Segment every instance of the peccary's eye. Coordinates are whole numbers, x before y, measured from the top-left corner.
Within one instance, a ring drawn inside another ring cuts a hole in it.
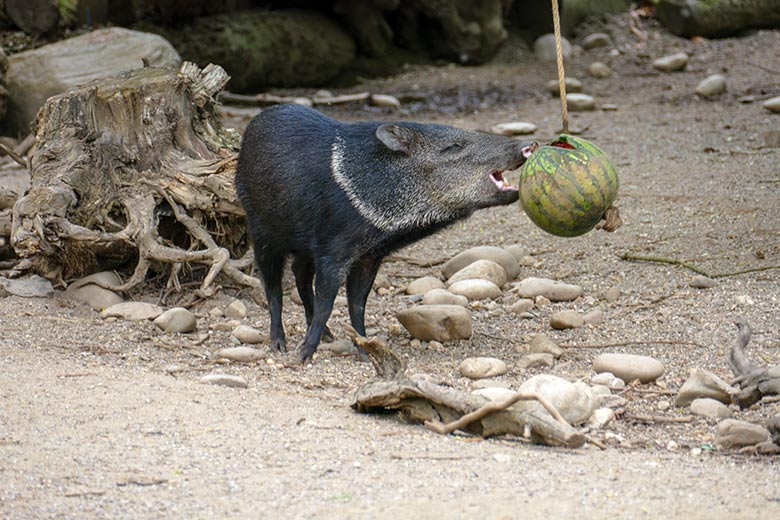
[[[454,143],[444,148],[439,152],[443,154],[448,153],[452,153],[461,151],[464,147],[461,143]]]

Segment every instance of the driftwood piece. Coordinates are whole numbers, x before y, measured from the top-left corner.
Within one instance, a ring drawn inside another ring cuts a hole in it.
[[[780,394],[780,365],[767,369],[760,368],[747,357],[744,350],[751,338],[751,328],[746,321],[740,319],[735,322],[738,329],[738,334],[728,354],[727,361],[735,377],[734,384],[739,384],[740,390],[732,399],[744,409],[759,401],[766,396]]]
[[[535,393],[517,393],[500,402],[491,402],[474,411],[463,416],[458,420],[445,424],[435,421],[426,421],[425,426],[428,428],[441,434],[448,434],[460,429],[463,429],[470,424],[483,418],[492,413],[505,410],[520,401],[537,400],[551,416],[561,423],[568,424],[553,405],[542,395]]]
[[[221,272],[238,284],[259,288],[261,282],[240,271],[250,265],[245,259],[231,260],[247,252],[243,211],[234,193],[233,180],[239,138],[237,133],[223,128],[216,114],[214,97],[230,79],[220,66],[209,65],[202,70],[187,61],[177,70],[146,68],[98,80],[49,99],[39,114],[35,147],[31,155],[31,188],[14,206],[11,240],[18,255],[29,259],[33,270],[53,280],[81,276],[100,270],[129,268],[133,273],[125,283],[110,289],[124,291],[142,283],[150,269],[170,268],[169,286],[179,287],[178,275],[184,265],[203,264],[208,268],[200,287],[201,294],[211,294],[215,277]]]
[[[467,394],[435,383],[426,375],[406,376],[404,363],[392,349],[376,338],[362,338],[351,329],[346,330],[355,343],[366,351],[380,378],[369,382],[357,389],[352,406],[357,411],[367,413],[382,410],[399,410],[408,421],[426,424],[432,430],[447,433],[458,429],[484,437],[506,434],[523,435],[529,432],[532,441],[541,444],[574,448],[582,446],[587,438],[571,426],[545,411],[521,407],[514,403],[492,403],[484,397]],[[531,397],[517,394],[513,399],[517,401]]]

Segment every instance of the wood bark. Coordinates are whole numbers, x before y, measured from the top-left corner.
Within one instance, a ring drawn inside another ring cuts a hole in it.
[[[177,70],[146,68],[99,80],[48,99],[37,120],[37,140],[31,155],[31,188],[14,206],[11,239],[18,256],[27,258],[32,269],[53,280],[73,278],[107,269],[128,269],[133,273],[124,284],[110,289],[123,291],[143,283],[149,270],[169,270],[169,285],[178,287],[181,268],[202,264],[209,268],[201,282],[200,293],[211,294],[215,277],[222,272],[236,283],[259,289],[260,282],[241,271],[252,265],[250,257],[238,258],[247,251],[244,214],[234,192],[233,178],[239,140],[236,132],[223,128],[214,110],[215,97],[229,79],[224,70],[211,64],[202,70],[187,61]]]

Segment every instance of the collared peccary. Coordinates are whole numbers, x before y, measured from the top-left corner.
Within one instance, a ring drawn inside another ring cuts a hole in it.
[[[519,167],[536,146],[505,137],[432,124],[371,122],[348,124],[327,117],[310,108],[294,105],[280,105],[263,111],[251,121],[243,137],[235,178],[237,193],[247,215],[248,230],[254,246],[256,262],[264,282],[271,319],[270,334],[273,349],[286,349],[282,318],[282,275],[286,257],[293,256],[292,269],[305,311],[308,328],[298,355],[305,361],[313,355],[323,335],[330,335],[326,325],[340,285],[346,282],[349,316],[355,331],[365,335],[364,314],[366,301],[383,257],[393,251],[429,235],[479,209],[516,202],[519,192],[503,178],[503,172]]]

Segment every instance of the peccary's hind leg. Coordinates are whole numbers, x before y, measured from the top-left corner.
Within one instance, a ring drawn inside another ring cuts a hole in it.
[[[329,263],[323,263],[316,266],[314,303],[311,323],[299,351],[299,359],[304,362],[311,358],[315,352],[325,329],[327,321],[331,314],[340,283],[340,266]]]
[[[349,314],[352,326],[360,335],[365,336],[365,310],[366,302],[381,263],[381,259],[371,255],[365,255],[354,263],[348,275],[346,284]]]
[[[311,326],[314,306],[314,294],[312,285],[314,277],[314,263],[310,257],[300,256],[296,256],[293,261],[292,266],[298,292],[303,304],[306,318],[307,328]],[[333,336],[326,324],[322,336],[322,341],[328,342],[333,341]]]
[[[286,351],[286,342],[282,320],[282,277],[284,265],[284,255],[262,250],[262,246],[255,241],[256,261],[264,282],[265,291],[270,313],[270,330],[271,350]]]

